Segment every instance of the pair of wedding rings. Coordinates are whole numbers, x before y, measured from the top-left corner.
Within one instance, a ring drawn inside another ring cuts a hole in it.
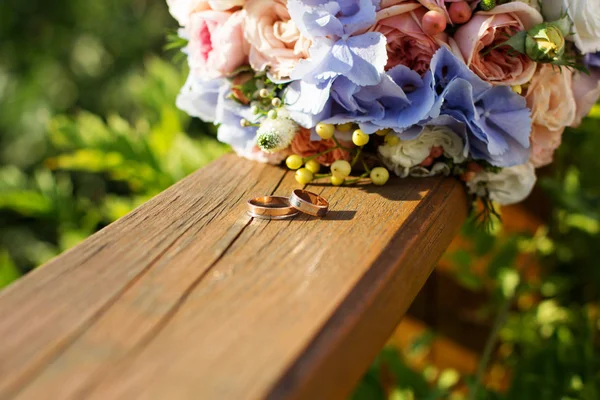
[[[262,219],[274,220],[293,218],[301,212],[316,217],[323,217],[328,213],[329,204],[327,200],[317,194],[304,190],[298,189],[293,191],[289,198],[277,196],[266,196],[254,198],[248,201],[248,214],[252,217]]]

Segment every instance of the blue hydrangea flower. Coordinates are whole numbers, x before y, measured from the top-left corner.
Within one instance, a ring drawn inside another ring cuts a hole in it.
[[[243,105],[229,98],[231,91],[231,83],[226,79],[217,79],[206,81],[200,80],[190,75],[177,99],[177,107],[193,116],[198,117],[207,122],[212,122],[219,126],[217,136],[218,140],[235,148],[248,148],[249,143],[255,140],[257,127],[241,127],[241,120],[246,119],[252,122],[256,122],[256,117],[248,106]]]
[[[257,127],[241,127],[241,120],[245,119],[250,122],[254,123],[258,123],[258,117],[252,113],[251,108],[236,101],[230,98],[231,90],[231,85],[227,80],[225,85],[220,86],[219,95],[216,110],[216,117],[214,123],[219,125],[217,135],[217,139],[222,142],[230,145],[234,148],[240,149],[244,149],[248,148],[250,143],[256,140]]]
[[[348,122],[358,122],[362,130],[369,134],[383,128],[391,128],[400,132],[422,120],[427,117],[434,102],[434,93],[431,87],[431,74],[426,74],[424,79],[417,73],[400,64],[383,75],[381,81],[378,85],[360,87],[344,77],[338,78],[332,86],[331,93],[331,117],[324,122],[338,124]]]
[[[376,17],[376,11],[380,2],[379,0],[289,0],[288,5],[290,16],[304,36],[313,40],[320,38],[328,38],[332,39],[347,38],[355,33],[368,29],[374,24]]]
[[[529,157],[529,139],[531,128],[530,112],[523,97],[516,94],[510,88],[501,86],[492,87],[489,83],[483,81],[471,71],[446,48],[442,47],[434,56],[431,63],[433,78],[433,88],[437,97],[430,114],[431,119],[445,114],[467,125],[467,141],[473,158],[485,160],[496,166],[507,167],[526,163]]]
[[[323,118],[329,117],[329,93],[334,82],[338,77],[343,76],[357,86],[371,86],[379,84],[387,61],[386,40],[382,34],[375,32],[361,33],[375,22],[375,13],[379,0],[345,0],[339,1],[317,0],[289,0],[288,7],[291,17],[302,33],[313,41],[309,59],[300,61],[291,75],[293,81],[289,86],[286,100],[290,114],[304,127],[311,128]]]
[[[191,116],[200,118],[207,122],[214,122],[216,118],[217,106],[219,96],[220,88],[228,82],[224,79],[218,79],[207,81],[199,80],[194,74],[190,74],[185,84],[178,95],[176,102],[177,107],[187,113]]]

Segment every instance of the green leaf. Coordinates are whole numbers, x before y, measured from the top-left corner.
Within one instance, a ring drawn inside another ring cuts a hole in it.
[[[9,253],[5,250],[0,250],[0,289],[5,287],[19,278],[21,274],[11,259]]]

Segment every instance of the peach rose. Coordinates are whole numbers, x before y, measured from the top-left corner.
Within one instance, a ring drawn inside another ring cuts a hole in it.
[[[404,65],[422,75],[429,70],[429,65],[434,53],[442,46],[448,44],[448,36],[443,32],[433,36],[424,33],[421,20],[427,9],[417,2],[401,0],[389,1],[383,2],[381,8],[377,13],[377,24],[370,30],[382,33],[387,38],[387,47],[388,59],[386,70],[390,69],[398,65]]]
[[[580,125],[583,119],[587,115],[598,100],[600,96],[600,70],[596,69],[590,69],[590,75],[576,71],[573,75],[573,81],[572,85],[573,89],[573,93],[577,106],[576,116],[571,126],[576,127]]]
[[[294,138],[290,147],[293,154],[297,154],[304,158],[323,152],[336,146],[335,142],[332,139],[311,141],[311,131],[308,129],[301,128]],[[350,161],[350,153],[341,149],[337,149],[328,153],[318,157],[316,159],[321,165],[328,166],[338,160],[345,160]],[[339,140],[341,144],[346,147],[354,147],[352,142]]]
[[[484,80],[496,85],[517,85],[526,83],[531,80],[536,70],[536,63],[526,56],[512,51],[507,47],[503,47],[492,50],[490,49],[506,40],[507,36],[511,36],[518,31],[527,30],[538,24],[543,22],[543,18],[537,10],[522,2],[513,2],[497,6],[490,11],[476,13],[471,20],[457,30],[454,37],[469,67]]]
[[[249,50],[249,46],[244,38],[242,25],[243,21],[243,13],[239,11],[233,13],[224,11],[203,10],[192,14],[188,28],[189,35],[188,54],[188,61],[191,69],[196,75],[205,79],[211,79],[230,75],[238,68],[247,63]]]
[[[235,7],[242,6],[246,0],[208,0],[210,1],[202,0],[167,0],[167,2],[171,15],[179,22],[180,26],[185,27],[189,24],[190,17],[194,12],[211,9],[217,11],[223,11],[230,10]]]
[[[525,98],[528,106],[531,110],[532,123],[531,144],[531,161],[537,168],[551,163],[554,152],[560,145],[564,129],[573,123],[576,116],[577,107],[572,88],[572,72],[565,67],[561,71],[548,64],[542,64],[538,69],[528,88]]]
[[[290,18],[286,0],[248,0],[244,8],[245,17],[244,30],[247,41],[251,44],[250,53],[250,65],[257,71],[268,70],[275,80],[283,80],[289,77],[293,69],[300,60],[308,57],[309,40],[303,37],[295,24]]]

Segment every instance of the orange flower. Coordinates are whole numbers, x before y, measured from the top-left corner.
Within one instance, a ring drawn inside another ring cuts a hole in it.
[[[335,147],[336,145],[333,139],[311,141],[311,130],[300,128],[291,145],[291,149],[293,153],[299,155],[304,158],[320,153]],[[350,161],[350,153],[341,149],[337,149],[315,158],[321,164],[327,166],[338,160],[343,160]],[[354,147],[353,143],[350,141],[339,141],[345,147]]]

